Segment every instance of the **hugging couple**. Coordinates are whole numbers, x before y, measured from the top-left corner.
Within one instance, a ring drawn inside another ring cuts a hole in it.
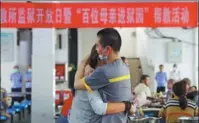
[[[91,52],[89,56],[82,60],[80,65],[76,73],[75,78],[74,86],[76,90],[69,118],[69,123],[127,123],[127,119],[128,114],[132,114],[136,111],[136,106],[130,101],[132,100],[131,89],[130,72],[128,66],[122,61],[119,53],[121,48],[122,42],[121,37],[117,30],[112,28],[107,28],[100,30],[97,34],[97,41],[93,47]]]

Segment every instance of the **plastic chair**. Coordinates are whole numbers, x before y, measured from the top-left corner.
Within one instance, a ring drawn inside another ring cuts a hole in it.
[[[11,115],[14,115],[16,113],[15,110],[11,109],[13,108],[8,108],[6,112]]]
[[[0,121],[6,121],[8,118],[6,116],[2,115],[0,115]]]

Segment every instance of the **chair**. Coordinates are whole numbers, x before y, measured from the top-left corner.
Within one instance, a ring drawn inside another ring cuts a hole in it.
[[[6,116],[2,115],[0,115],[0,121],[6,121],[8,118]]]
[[[6,112],[11,116],[11,123],[13,123],[13,118],[16,113],[15,110],[11,109],[13,108],[8,108]]]

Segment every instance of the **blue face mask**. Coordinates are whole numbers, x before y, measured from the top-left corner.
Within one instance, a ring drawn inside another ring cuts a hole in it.
[[[14,69],[13,71],[14,73],[18,72],[18,69]]]
[[[28,69],[28,72],[32,72],[32,69]]]

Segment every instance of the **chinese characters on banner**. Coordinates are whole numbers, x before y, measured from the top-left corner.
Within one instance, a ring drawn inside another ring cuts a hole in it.
[[[197,2],[173,2],[135,3],[60,3],[62,4],[56,3],[7,3],[3,2],[5,3],[1,3],[1,27],[5,27],[28,28],[49,28],[53,27],[58,28],[67,28],[74,27],[72,28],[85,27],[183,27],[193,27],[197,26]]]

